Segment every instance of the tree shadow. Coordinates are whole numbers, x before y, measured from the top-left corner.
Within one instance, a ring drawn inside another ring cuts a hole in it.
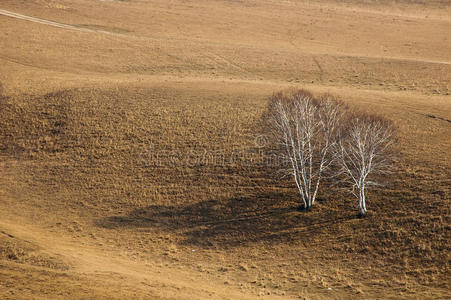
[[[328,209],[320,203],[308,211],[301,211],[298,203],[286,200],[286,195],[279,193],[272,193],[255,197],[227,199],[223,201],[215,200],[203,201],[187,205],[172,205],[168,206],[154,205],[132,211],[127,216],[111,216],[96,221],[97,225],[104,228],[115,229],[149,228],[165,232],[170,232],[184,237],[183,244],[205,247],[232,247],[253,242],[265,241],[270,243],[294,241],[300,239],[304,239],[322,232],[335,229],[331,225],[342,223],[347,220],[355,218],[355,215],[344,215]]]

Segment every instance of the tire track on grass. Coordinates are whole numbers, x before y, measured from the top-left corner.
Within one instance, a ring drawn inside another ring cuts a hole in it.
[[[125,34],[117,33],[104,30],[100,30],[86,28],[73,25],[66,24],[52,21],[38,18],[24,15],[12,12],[6,10],[0,9],[0,15],[2,15],[18,19],[25,20],[46,25],[61,28],[79,31],[83,32],[96,33],[101,33],[111,35],[115,35],[126,36]]]

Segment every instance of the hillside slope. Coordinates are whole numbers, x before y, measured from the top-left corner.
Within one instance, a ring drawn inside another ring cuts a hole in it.
[[[445,299],[450,297],[450,277],[451,79],[450,4],[445,1],[408,1],[348,2],[320,1],[138,1],[38,0],[29,2],[0,1],[0,9],[69,26],[64,28],[0,14],[0,83],[0,211],[0,299],[128,298],[145,299],[293,299],[337,299],[378,298]],[[350,196],[324,186],[316,207],[308,213],[298,211],[299,199],[290,179],[278,180],[259,156],[262,144],[258,125],[268,97],[277,90],[292,87],[305,87],[316,93],[330,92],[352,106],[384,115],[398,126],[400,157],[394,173],[385,179],[388,188],[371,190],[368,197],[369,216],[361,220]]]

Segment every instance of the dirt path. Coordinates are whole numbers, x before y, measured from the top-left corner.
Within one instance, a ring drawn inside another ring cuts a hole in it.
[[[124,35],[120,33],[111,32],[103,30],[97,30],[80,27],[56,22],[38,18],[24,15],[0,9],[0,15],[2,15],[18,19],[26,20],[29,21],[55,27],[67,29],[81,31],[83,32],[100,33],[112,35]]]
[[[100,284],[111,285],[113,280],[118,285],[124,285],[140,294],[150,294],[162,299],[186,299],[188,294],[197,299],[253,299],[255,295],[236,290],[227,285],[221,284],[204,274],[180,268],[176,266],[157,264],[149,260],[143,261],[133,261],[113,250],[100,249],[86,243],[75,242],[66,236],[57,236],[41,229],[30,225],[26,226],[0,221],[0,230],[11,237],[23,240],[38,246],[48,255],[60,257],[71,266],[67,274],[94,280]],[[279,299],[273,294],[271,299]]]

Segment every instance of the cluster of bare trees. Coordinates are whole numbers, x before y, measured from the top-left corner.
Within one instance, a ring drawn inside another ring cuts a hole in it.
[[[387,171],[391,164],[393,156],[392,148],[394,137],[394,130],[391,122],[379,117],[352,110],[341,102],[329,95],[314,97],[309,91],[299,90],[288,93],[277,93],[270,98],[268,109],[264,117],[270,136],[283,163],[280,170],[282,174],[292,176],[304,204],[304,209],[310,209],[315,202],[323,176],[332,177],[340,186],[344,187],[357,198],[362,216],[366,214],[365,191],[366,187],[377,184],[370,178],[375,174]]]

